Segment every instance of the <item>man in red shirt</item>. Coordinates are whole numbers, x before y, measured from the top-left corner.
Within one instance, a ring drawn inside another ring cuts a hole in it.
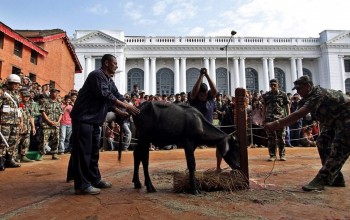
[[[72,131],[72,123],[70,115],[70,113],[73,107],[71,104],[71,96],[69,95],[65,95],[64,100],[61,106],[63,113],[62,118],[60,122],[60,135],[59,150],[58,154],[63,154],[70,151],[69,146],[69,142]]]

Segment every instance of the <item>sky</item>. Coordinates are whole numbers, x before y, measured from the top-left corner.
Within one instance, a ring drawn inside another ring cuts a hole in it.
[[[73,36],[76,30],[122,30],[126,36],[230,36],[232,29],[238,33],[234,36],[247,37],[319,37],[319,33],[325,30],[350,30],[350,0],[345,0],[0,0],[0,21],[15,30],[17,29],[38,30],[59,28],[67,32],[68,36]]]

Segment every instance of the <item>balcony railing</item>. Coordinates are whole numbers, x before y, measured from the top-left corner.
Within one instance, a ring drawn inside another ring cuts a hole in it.
[[[128,45],[190,45],[224,45],[228,43],[230,37],[179,37],[163,36],[165,37],[157,36],[125,36],[125,43]],[[291,45],[300,46],[304,45],[313,46],[320,44],[319,38],[275,38],[253,37],[235,37],[230,40],[230,45]]]

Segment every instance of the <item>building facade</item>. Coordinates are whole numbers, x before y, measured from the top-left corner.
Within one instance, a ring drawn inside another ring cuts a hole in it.
[[[252,91],[269,90],[269,80],[276,77],[279,81],[281,89],[290,93],[295,80],[302,75],[309,75],[315,83],[325,87],[344,91],[350,91],[350,31],[336,30],[326,30],[320,33],[320,38],[291,38],[237,37],[191,37],[125,36],[123,31],[86,30],[82,31],[78,30],[72,40],[77,56],[83,67],[83,74],[76,74],[75,81],[75,88],[79,90],[90,71],[100,67],[101,56],[107,53],[114,54],[117,58],[119,68],[114,80],[122,93],[131,92],[133,84],[137,84],[147,94],[173,94],[181,92],[189,92],[192,88],[199,75],[200,68],[206,67],[211,77],[217,85],[219,91],[225,94],[233,95],[236,88],[242,87]]]
[[[22,73],[33,81],[37,82],[42,85],[45,84],[50,84],[50,86],[61,90],[63,94],[67,93],[73,88],[75,73],[82,73],[82,68],[71,43],[65,32],[59,29],[47,30],[14,30],[0,22],[0,76],[3,80],[11,73]]]

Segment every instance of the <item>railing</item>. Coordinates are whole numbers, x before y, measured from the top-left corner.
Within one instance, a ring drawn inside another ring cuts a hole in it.
[[[184,45],[188,46],[193,45],[219,45],[221,46],[228,43],[230,37],[189,37],[159,36],[125,36],[125,43],[128,45]],[[252,37],[235,37],[230,40],[230,45],[278,45],[308,46],[313,46],[320,45],[320,41],[319,38],[274,38]]]

